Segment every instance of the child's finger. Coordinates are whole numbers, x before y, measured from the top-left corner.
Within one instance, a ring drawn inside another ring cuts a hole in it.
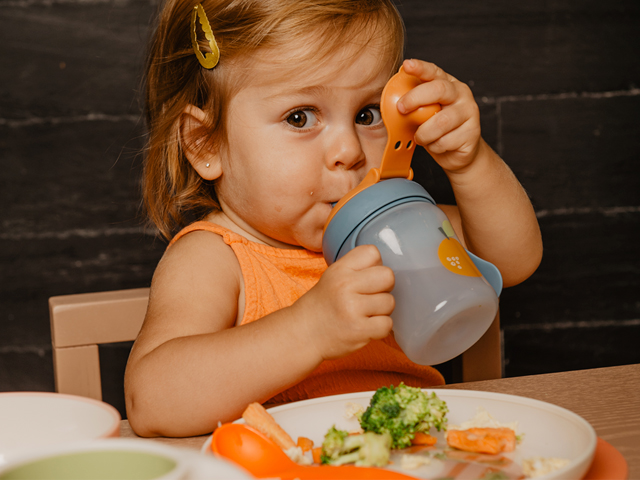
[[[474,117],[471,107],[467,108],[463,106],[454,107],[443,109],[418,128],[415,135],[416,142],[421,145],[427,145],[439,139],[445,135],[457,129]]]
[[[378,293],[380,294],[368,295],[365,298],[365,305],[363,310],[363,314],[369,317],[382,315],[387,316],[391,315],[395,307],[395,298],[389,293]]]
[[[393,288],[395,284],[395,276],[393,272],[389,267],[378,265],[359,271],[357,275],[354,276],[353,283],[353,288],[356,292],[367,295],[383,292],[390,292]]]
[[[472,140],[479,137],[479,129],[474,128],[471,122],[467,122],[452,131],[430,143],[423,144],[429,153],[437,155],[452,151],[467,152],[471,150],[475,144]]]
[[[372,316],[367,319],[367,325],[369,333],[369,337],[372,339],[382,339],[388,336],[393,326],[393,321],[390,316],[382,315],[378,315],[376,316]]]
[[[403,114],[409,113],[422,106],[434,104],[449,105],[453,103],[459,99],[460,95],[455,85],[449,82],[442,80],[436,80],[424,83],[415,87],[409,91],[398,100],[397,105],[398,111]]]
[[[433,63],[415,59],[410,59],[403,62],[403,68],[406,73],[417,77],[424,82],[433,81],[431,80],[440,79],[451,81],[457,80],[455,78]]]
[[[378,265],[382,265],[382,261],[379,250],[373,245],[361,245],[353,249],[346,254],[339,260],[335,263],[341,262],[340,264],[345,267],[358,271]]]
[[[393,311],[395,307],[395,298],[389,293],[386,292],[382,293],[377,293],[369,295],[358,295],[350,299],[348,305],[345,303],[345,310],[347,317],[353,319],[353,321],[366,321],[368,317],[390,315]]]

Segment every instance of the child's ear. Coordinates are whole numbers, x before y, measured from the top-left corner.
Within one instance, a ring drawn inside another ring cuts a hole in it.
[[[206,180],[214,180],[218,178],[222,175],[222,163],[218,151],[214,149],[206,128],[206,113],[199,108],[189,104],[184,110],[180,122],[180,136],[182,149],[186,157],[193,167],[202,178]]]

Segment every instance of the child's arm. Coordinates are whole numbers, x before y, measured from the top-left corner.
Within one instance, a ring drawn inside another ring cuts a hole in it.
[[[530,276],[539,265],[542,255],[542,241],[536,216],[527,194],[507,165],[484,141],[480,135],[479,109],[468,86],[460,82],[433,64],[415,60],[407,60],[403,65],[405,72],[419,78],[424,82],[403,96],[398,103],[398,109],[403,113],[408,113],[423,105],[438,103],[442,104],[442,110],[419,127],[416,136],[416,142],[424,146],[437,163],[444,169],[451,183],[458,206],[442,206],[458,235],[469,250],[498,267],[502,274],[505,287],[518,284]]]
[[[233,252],[217,235],[207,232],[194,232],[182,238],[167,251],[154,274],[148,309],[144,324],[130,356],[125,377],[125,385],[128,419],[135,432],[143,436],[191,436],[211,432],[217,424],[238,418],[249,403],[266,400],[303,379],[325,359],[341,357],[360,348],[374,338],[385,338],[393,324],[389,316],[395,304],[391,295],[394,279],[392,271],[382,265],[378,250],[371,246],[355,249],[327,270],[317,285],[292,305],[247,325],[235,327],[243,285],[239,266]]]

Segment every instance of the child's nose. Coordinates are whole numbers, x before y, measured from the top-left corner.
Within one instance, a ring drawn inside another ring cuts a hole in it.
[[[342,131],[335,135],[327,152],[327,166],[331,169],[343,169],[347,170],[357,168],[365,163],[366,159],[359,137],[355,131]]]

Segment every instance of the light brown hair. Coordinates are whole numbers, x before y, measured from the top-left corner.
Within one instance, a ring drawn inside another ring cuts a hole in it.
[[[197,2],[193,0],[167,0],[161,9],[156,29],[150,42],[145,81],[145,110],[148,132],[142,187],[144,203],[149,218],[167,239],[189,222],[219,208],[213,183],[202,179],[184,156],[180,139],[181,116],[188,105],[194,105],[207,113],[207,123],[202,134],[211,145],[219,147],[226,139],[225,119],[228,102],[242,85],[243,76],[237,65],[248,65],[244,60],[266,49],[281,49],[315,39],[312,61],[317,65],[329,58],[332,52],[348,42],[363,46],[376,39],[383,47],[384,64],[392,63],[395,71],[402,60],[404,29],[401,18],[391,0],[204,0],[200,2],[205,10],[220,50],[220,63],[210,71],[200,66],[192,49],[190,32],[192,11]],[[203,35],[199,42],[201,51],[209,51]],[[297,62],[306,62],[310,58],[297,58]]]

